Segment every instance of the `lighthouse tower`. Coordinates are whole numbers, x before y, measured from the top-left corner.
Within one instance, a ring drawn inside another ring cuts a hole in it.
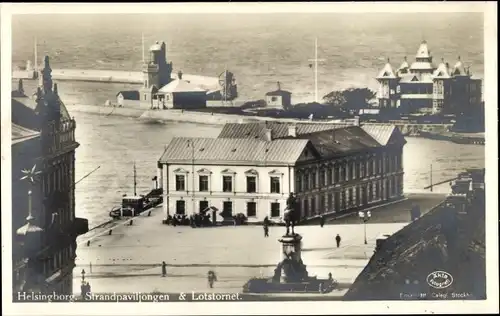
[[[165,41],[160,44],[158,41],[150,47],[148,60],[145,60],[142,68],[143,76],[143,86],[140,90],[140,97],[141,105],[149,108],[153,107],[153,103],[156,98],[156,94],[159,89],[171,81],[173,64],[167,62],[166,49]]]

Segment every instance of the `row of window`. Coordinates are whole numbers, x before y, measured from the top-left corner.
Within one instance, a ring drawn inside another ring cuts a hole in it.
[[[224,217],[230,217],[240,212],[234,212],[233,205],[233,201],[224,201],[221,214]],[[253,201],[246,202],[246,213],[245,211],[247,217],[257,217],[257,203]],[[271,217],[281,217],[281,208],[279,202],[271,202],[269,211]],[[186,200],[176,200],[176,209],[175,211],[177,215],[186,215]],[[209,201],[199,201],[199,211],[201,212],[209,207]]]
[[[359,206],[363,206],[375,201],[395,196],[401,193],[401,178],[392,177],[388,180],[387,185],[386,192],[383,192],[382,180],[375,181],[370,183],[365,187],[357,186],[344,189],[340,191],[318,195],[307,198],[299,199],[298,207],[300,212],[307,215],[313,214],[317,214],[318,208],[324,210],[320,213],[330,210],[337,211]],[[229,217],[241,212],[233,210],[233,201],[224,201],[221,215],[224,217]],[[251,201],[247,201],[246,206],[245,213],[247,217],[257,217],[257,202]],[[268,211],[271,217],[281,217],[281,206],[279,202],[270,202]],[[179,215],[186,215],[186,200],[177,200],[175,213]],[[205,200],[198,202],[199,213],[205,210],[209,207],[209,202]]]
[[[210,179],[208,175],[198,175],[198,191],[202,192],[215,191],[210,189]],[[222,192],[235,192],[234,180],[234,176],[222,176]],[[258,191],[257,182],[257,176],[246,176],[246,193],[255,193]],[[269,180],[270,182],[270,193],[281,193],[281,188],[280,177],[275,176],[271,176]],[[179,173],[176,177],[176,183],[175,185],[176,191],[187,191],[187,187],[186,182],[187,178],[186,175],[179,175]]]
[[[313,171],[311,173],[299,174],[296,177],[296,191],[300,192],[346,181],[382,174],[384,170],[387,172],[396,172],[402,168],[402,162],[399,155],[395,155],[387,157],[384,162],[382,157],[375,159],[371,159],[365,162],[351,162],[346,165],[341,166],[337,166],[333,168],[326,168],[317,172]]]
[[[48,260],[44,262],[43,267],[43,272],[46,277],[49,277],[57,271],[67,265],[71,264],[74,257],[75,250],[71,244],[69,246],[59,250],[59,251],[51,256]]]
[[[335,212],[355,207],[364,206],[372,202],[389,198],[397,195],[401,193],[400,182],[395,178],[391,178],[387,184],[386,192],[383,191],[382,180],[376,181],[368,184],[366,188],[361,186],[346,188],[340,191],[317,195],[300,199],[298,205],[301,213],[307,216],[314,214],[323,213],[329,211],[335,211]]]

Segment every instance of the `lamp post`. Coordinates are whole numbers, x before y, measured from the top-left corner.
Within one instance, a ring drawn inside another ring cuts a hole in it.
[[[366,223],[371,217],[371,212],[369,211],[359,211],[358,214],[359,218],[363,221],[364,227],[364,244],[367,244],[366,224]]]

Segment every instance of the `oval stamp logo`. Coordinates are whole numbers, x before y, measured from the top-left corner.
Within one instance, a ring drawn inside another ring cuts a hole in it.
[[[447,272],[443,271],[434,271],[428,275],[426,280],[427,280],[428,285],[434,288],[439,289],[443,289],[448,287],[453,283],[453,279],[452,275]]]

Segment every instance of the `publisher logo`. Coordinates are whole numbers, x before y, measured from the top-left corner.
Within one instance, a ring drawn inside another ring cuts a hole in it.
[[[426,279],[429,286],[430,286],[437,289],[444,289],[448,287],[453,283],[453,279],[452,275],[444,271],[436,271],[429,274]]]

